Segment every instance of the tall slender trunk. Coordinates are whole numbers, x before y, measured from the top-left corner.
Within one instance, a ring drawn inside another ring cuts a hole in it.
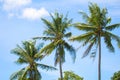
[[[98,80],[101,80],[101,35],[99,33],[98,46],[99,44],[99,48],[98,61]]]
[[[30,66],[30,70],[31,68],[30,73],[30,80],[33,80],[34,76],[33,75],[32,68],[33,68],[31,64]]]
[[[60,57],[59,67],[60,71],[60,79],[63,80],[62,68],[62,64],[61,59]]]
[[[30,80],[33,80],[32,70],[31,72],[30,70]]]

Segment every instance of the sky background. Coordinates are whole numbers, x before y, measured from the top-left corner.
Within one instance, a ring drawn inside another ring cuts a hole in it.
[[[102,8],[106,7],[108,10],[108,14],[112,19],[112,20],[111,24],[118,23],[120,22],[120,0],[0,0],[0,55],[1,53],[0,60],[0,64],[1,62],[0,69],[0,78],[3,80],[9,80],[10,75],[14,72],[25,66],[26,65],[18,65],[13,62],[17,59],[16,55],[11,54],[10,51],[16,47],[16,44],[21,44],[21,41],[29,40],[34,37],[38,36],[42,36],[43,31],[45,30],[45,26],[42,22],[40,18],[46,18],[50,20],[49,15],[49,13],[53,13],[56,11],[65,14],[69,11],[69,18],[73,18],[73,22],[83,22],[82,18],[81,17],[78,13],[78,11],[83,11],[89,13],[88,10],[88,6],[89,2],[94,2],[96,3]],[[73,71],[77,74],[84,78],[84,80],[97,80],[97,55],[94,62],[89,56],[83,59],[81,59],[82,54],[85,49],[86,48],[82,48],[77,51],[76,55],[77,55],[76,61],[73,65],[70,55],[66,52],[66,61],[64,65],[63,63],[63,71]],[[110,79],[114,72],[120,70],[120,62],[119,64],[120,58],[120,49],[116,48],[116,44],[113,40],[113,43],[116,49],[115,53],[113,53],[109,52],[104,43],[102,41],[102,80],[110,80]],[[59,76],[59,70],[57,71],[45,71],[40,69],[40,71],[42,75],[42,80],[56,80]],[[54,53],[48,57],[45,58],[41,63],[52,65],[54,64]],[[72,28],[68,31],[72,31],[73,35],[77,35],[82,33],[75,29]],[[69,42],[76,48],[80,47],[80,43],[76,42]],[[112,32],[120,36],[120,28],[115,30]]]

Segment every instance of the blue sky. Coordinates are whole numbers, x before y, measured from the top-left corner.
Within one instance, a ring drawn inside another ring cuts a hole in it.
[[[82,22],[82,18],[81,17],[78,13],[78,11],[83,11],[88,12],[88,6],[89,2],[94,2],[98,4],[101,8],[106,7],[108,10],[109,16],[112,17],[112,24],[120,22],[120,4],[119,6],[120,1],[118,0],[0,0],[0,55],[1,53],[0,60],[1,65],[0,67],[0,71],[1,79],[4,80],[9,80],[9,76],[14,72],[25,66],[26,65],[21,66],[14,63],[14,61],[18,58],[14,55],[9,53],[11,50],[16,47],[16,44],[21,44],[21,41],[28,40],[29,40],[33,37],[38,36],[42,36],[42,34],[44,30],[45,25],[41,22],[40,18],[42,17],[50,19],[48,13],[52,13],[56,10],[61,13],[65,14],[69,11],[69,16],[70,18],[74,18],[73,22],[77,21],[78,22]],[[83,48],[77,51],[77,56],[76,61],[73,65],[71,58],[68,53],[67,55],[66,53],[66,62],[63,66],[64,71],[68,70],[73,71],[77,74],[85,78],[83,79],[86,80],[97,80],[97,58],[96,56],[94,63],[93,60],[89,57],[87,57],[83,59],[81,59],[82,52],[86,49]],[[120,70],[120,62],[119,64],[120,58],[120,49],[116,48],[116,43],[113,41],[114,44],[116,49],[115,53],[110,53],[106,48],[104,43],[102,43],[102,80],[110,80],[110,78],[113,74],[115,72],[119,70]],[[42,80],[56,80],[59,76],[59,70],[57,71],[45,71],[40,69],[40,71],[42,75]],[[53,65],[54,61],[54,54],[53,54],[48,57],[47,57],[41,62],[46,64]],[[79,32],[75,29],[71,28],[70,31],[72,31],[74,36],[75,35],[82,33],[80,32]],[[75,48],[79,47],[80,44],[76,42],[70,42]],[[118,35],[120,35],[119,30],[120,32],[120,29],[117,29],[112,32]]]

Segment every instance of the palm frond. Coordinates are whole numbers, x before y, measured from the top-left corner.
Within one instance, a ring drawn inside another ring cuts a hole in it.
[[[53,36],[53,38],[56,34],[57,33],[49,29],[47,29],[42,33],[45,35],[49,36]]]
[[[56,51],[54,59],[55,61],[54,62],[54,66],[58,66],[56,65],[60,62],[61,58],[60,60],[60,55],[58,54],[60,54],[58,50],[56,48]]]
[[[84,46],[90,42],[94,37],[92,36],[87,37],[84,41],[83,40],[82,46]],[[96,37],[96,36],[95,35],[95,37]]]
[[[87,22],[89,20],[89,16],[84,12],[80,11],[79,13],[81,14],[83,19]]]
[[[40,53],[38,52],[34,57],[36,61],[40,60],[41,61],[46,55],[42,53]]]
[[[38,43],[36,47],[37,51],[38,53],[43,46],[44,46],[44,43]]]
[[[73,37],[70,38],[71,41],[75,41],[75,40],[80,42],[85,40],[88,39],[89,36],[89,38],[95,35],[94,32],[89,32],[84,34],[83,34],[79,36]]]
[[[116,24],[115,24],[105,27],[105,29],[111,31],[119,27],[120,27],[120,23]]]
[[[23,73],[25,68],[22,68],[22,69],[18,71],[13,73],[10,77],[10,80],[14,80],[19,78],[19,75],[20,77]]]
[[[48,71],[49,70],[58,70],[54,67],[43,64],[39,64],[38,62],[37,66]]]
[[[107,17],[107,13],[108,13],[106,8],[102,8],[104,9],[101,9],[100,16],[100,21],[101,27],[106,27],[107,24],[110,23],[110,18]]]
[[[61,33],[65,33],[66,31],[66,29],[68,29],[72,22],[72,19],[68,19],[67,14],[64,18],[63,14],[59,14],[58,12],[55,12],[53,17],[53,15],[51,15],[53,22],[52,23],[54,24],[54,28],[56,31],[56,33],[61,32]]]
[[[90,52],[93,46],[94,45],[98,46],[97,37],[98,36],[94,36],[94,37],[87,40],[85,40],[85,43],[84,41],[83,46],[87,44],[89,44],[82,57],[83,58],[87,56]],[[95,53],[97,52],[93,52],[90,54]],[[97,48],[97,47],[96,46],[96,48]]]
[[[37,80],[41,80],[42,77],[40,73],[36,67],[35,69],[35,78],[33,79]]]
[[[64,41],[64,48],[68,51],[69,51],[70,54],[73,60],[73,62],[75,62],[76,56],[76,52],[73,46],[69,45],[68,43]]]
[[[43,18],[41,20],[44,22],[47,28],[55,32],[54,28],[54,24],[53,24],[47,20]]]
[[[68,28],[72,26],[72,19],[69,20],[68,18],[64,18],[65,20],[64,22],[64,19],[61,25],[61,32],[64,33],[65,33]]]
[[[17,48],[14,49],[10,52],[24,58],[28,61],[31,61],[31,58],[30,57],[23,48],[18,45],[17,44]]]
[[[77,23],[79,24],[74,24],[74,27],[80,30],[87,31],[95,31],[97,28],[93,26],[87,25],[89,24],[81,23]]]
[[[42,55],[40,54],[49,55],[55,48],[54,42],[53,42],[49,44],[44,47],[39,51],[41,52],[37,52],[39,53],[35,55],[38,57]]]
[[[111,18],[109,16],[107,19],[107,24],[110,24],[111,22]]]
[[[69,38],[72,34],[73,33],[69,32],[65,34],[64,37]]]
[[[110,50],[108,51],[114,52],[114,48],[111,42],[111,40],[112,40],[110,35],[106,32],[102,33],[104,34],[103,38],[104,36],[104,43],[105,41],[107,48]]]
[[[22,42],[23,46],[21,48],[22,50],[23,48],[26,53],[26,55],[30,56],[31,52],[33,48],[32,49],[32,44],[31,43],[27,41],[24,41]],[[31,48],[31,49],[30,50],[30,48]]]
[[[83,54],[82,58],[86,57],[88,55],[94,44],[94,42],[91,42],[90,44]]]
[[[101,11],[97,4],[90,3],[89,8],[90,13],[89,24],[99,27],[97,26],[100,26],[101,20],[100,21],[101,17]]]
[[[14,62],[17,64],[28,64],[28,61],[24,58],[19,57],[17,60],[17,61]]]
[[[26,77],[28,70],[29,72],[30,67],[28,65],[24,70],[22,74],[20,75],[19,80],[23,80],[24,78],[28,78]]]
[[[118,45],[119,48],[120,46],[120,37],[116,35],[111,33],[112,32],[105,31],[105,33],[109,35],[112,39],[116,41]]]
[[[61,60],[61,63],[64,63],[65,61],[65,52],[63,47],[64,45],[63,44],[59,44],[56,49],[55,58],[54,57],[55,61],[54,65],[56,66]]]
[[[35,40],[33,41],[24,41],[23,44],[23,48],[28,56],[33,57],[34,57],[34,56],[37,52],[37,50],[35,46],[36,42]]]
[[[97,43],[95,49],[93,49],[90,55],[90,58],[93,58],[93,62],[95,59],[98,47],[98,45]]]
[[[54,37],[35,37],[32,39],[41,39],[46,41],[48,40],[52,41],[50,40],[54,40]]]
[[[53,17],[53,15],[51,15],[51,17],[53,21],[54,22],[52,22],[54,26],[55,32],[59,32],[60,31],[61,23],[62,23],[61,20],[62,15],[61,15],[57,12],[55,12]]]

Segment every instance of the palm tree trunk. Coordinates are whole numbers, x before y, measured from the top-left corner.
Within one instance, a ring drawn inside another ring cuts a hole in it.
[[[31,72],[30,70],[30,80],[33,80],[32,70]]]
[[[62,68],[62,64],[61,59],[60,57],[59,67],[60,71],[60,79],[63,80]]]
[[[98,44],[99,46],[99,50],[98,63],[98,80],[101,80],[101,35],[99,34]]]
[[[31,64],[30,66],[30,70],[31,68],[30,73],[30,80],[34,80],[34,77],[32,72],[32,68],[33,68]]]

